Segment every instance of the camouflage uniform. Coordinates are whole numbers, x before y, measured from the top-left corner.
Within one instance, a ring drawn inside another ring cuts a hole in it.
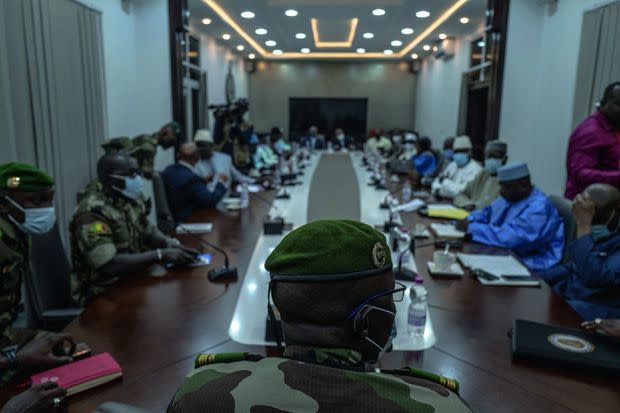
[[[152,176],[154,169],[154,164],[158,143],[157,134],[148,135],[147,133],[143,135],[140,135],[134,138],[132,142],[133,146],[132,155],[138,162],[141,172],[147,176]]]
[[[196,359],[196,370],[189,374],[175,396],[168,409],[168,413],[213,411],[222,412],[242,411],[247,412],[281,412],[285,411],[306,412],[326,411],[331,412],[432,412],[471,413],[471,409],[458,395],[459,386],[456,381],[415,369],[406,368],[378,373],[363,371],[362,355],[352,350],[342,349],[326,349],[292,346],[285,349],[284,358],[265,358],[261,356],[241,353],[199,355]]]
[[[146,202],[142,195],[138,201],[132,201],[119,195],[107,195],[104,191],[98,190],[89,193],[80,203],[77,207],[70,225],[73,271],[71,278],[72,297],[79,305],[84,305],[99,295],[118,281],[120,276],[105,279],[100,277],[98,270],[109,261],[118,253],[139,253],[151,249],[146,245],[146,241],[155,228],[147,221],[151,206],[150,200]]]

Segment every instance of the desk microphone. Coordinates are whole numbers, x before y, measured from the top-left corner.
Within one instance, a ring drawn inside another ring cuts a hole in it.
[[[263,223],[264,233],[266,235],[281,235],[283,232],[285,224],[284,218],[281,216],[281,212],[277,206],[272,202],[255,193],[254,197],[265,203],[274,209],[281,217],[275,217],[273,218],[268,214]]]
[[[206,246],[210,247],[224,256],[225,262],[224,266],[214,268],[208,272],[208,277],[210,281],[216,281],[226,279],[238,278],[238,271],[236,267],[230,267],[228,254],[224,250],[209,242],[195,235],[191,232],[183,225],[174,221],[171,217],[168,217],[170,221],[187,233],[192,238],[198,241],[203,248]]]

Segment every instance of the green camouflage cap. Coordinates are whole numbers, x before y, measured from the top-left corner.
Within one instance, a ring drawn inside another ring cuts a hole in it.
[[[101,146],[104,150],[105,154],[117,153],[118,152],[126,154],[130,154],[133,149],[133,145],[131,139],[128,137],[117,137],[115,138],[107,139]]]
[[[12,162],[0,165],[0,189],[12,191],[25,191],[23,192],[48,190],[54,186],[54,179],[45,172],[32,165],[19,162]]]
[[[158,144],[157,139],[153,135],[143,134],[145,135],[140,135],[134,138],[132,142],[134,148],[134,152],[140,151],[147,152],[156,153],[156,148]]]
[[[391,253],[384,235],[367,224],[350,220],[320,220],[303,226],[291,232],[284,238],[267,259],[265,267],[270,273],[271,281],[311,282],[316,281],[338,281],[348,279],[360,278],[384,273],[392,269]]]

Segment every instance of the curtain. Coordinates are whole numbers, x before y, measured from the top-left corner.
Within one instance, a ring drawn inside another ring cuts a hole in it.
[[[577,125],[586,117],[594,111],[596,104],[600,99],[605,87],[612,82],[620,80],[620,1],[585,13],[583,21],[578,69],[574,111],[573,126]]]

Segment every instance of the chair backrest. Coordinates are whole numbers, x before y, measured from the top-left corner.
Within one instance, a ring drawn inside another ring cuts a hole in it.
[[[162,232],[169,234],[174,231],[172,220],[172,214],[170,210],[165,186],[162,178],[159,173],[155,172],[153,175],[153,187],[157,225]]]
[[[568,245],[576,239],[576,225],[572,213],[572,202],[564,197],[556,195],[551,195],[550,199],[556,208],[564,223],[564,237],[565,243],[563,257],[563,261],[565,262],[569,259],[567,249]]]

